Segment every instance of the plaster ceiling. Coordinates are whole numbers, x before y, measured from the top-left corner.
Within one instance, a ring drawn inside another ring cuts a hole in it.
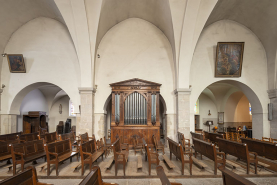
[[[65,25],[64,21],[54,1],[55,0],[0,0],[0,28],[0,52],[3,53],[5,47],[13,33],[23,25],[29,21],[38,17],[46,17],[54,19],[64,24]],[[2,61],[2,54],[0,57],[0,61]]]
[[[159,28],[165,35],[168,39],[171,44],[173,51],[175,50],[174,37],[172,22],[171,13],[168,0],[103,0],[99,23],[97,38],[96,43],[96,48],[98,48],[99,44],[104,36],[108,31],[110,29],[117,24],[127,19],[132,18],[139,18],[147,21],[153,24]]]
[[[277,37],[277,0],[219,0],[212,12],[206,23],[205,27],[206,27],[217,21],[226,19],[235,21],[245,26],[251,30],[258,38],[264,46],[266,51],[268,62],[268,72],[274,76],[268,76],[274,80],[275,68],[275,62],[277,45],[276,41]]]

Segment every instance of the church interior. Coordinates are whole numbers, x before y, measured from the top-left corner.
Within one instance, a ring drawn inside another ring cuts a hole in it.
[[[276,184],[277,176],[277,24],[277,1],[271,0],[7,0],[0,0],[0,104],[0,184],[26,184],[106,185],[110,184],[127,185],[187,185],[191,184],[226,185]]]

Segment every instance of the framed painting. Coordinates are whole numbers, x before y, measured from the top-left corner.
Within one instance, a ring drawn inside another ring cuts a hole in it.
[[[218,42],[216,52],[215,72],[215,77],[241,77],[242,65],[243,60],[244,42]]]
[[[224,112],[218,112],[218,124],[224,124]]]
[[[26,71],[23,55],[21,54],[8,54],[7,57],[8,62],[10,71],[12,73],[26,73]]]

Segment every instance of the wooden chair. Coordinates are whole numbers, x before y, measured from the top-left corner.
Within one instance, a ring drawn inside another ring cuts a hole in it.
[[[154,164],[159,165],[160,160],[159,160],[158,156],[159,158],[159,154],[155,152],[150,152],[149,147],[147,144],[145,146],[147,154],[148,159],[149,175],[150,177],[151,173],[151,165]]]
[[[11,145],[11,149],[13,164],[13,175],[17,174],[16,173],[16,166],[17,164],[21,164],[21,171],[24,171],[24,165],[27,163],[35,161],[35,160],[40,158],[45,157],[46,154],[44,148],[43,140],[39,140],[35,141],[31,141],[23,143],[13,144]]]
[[[82,171],[82,175],[84,175],[84,168],[85,164],[89,164],[90,170],[92,170],[92,166],[93,162],[95,162],[101,155],[102,157],[102,162],[103,160],[103,156],[104,152],[100,150],[98,152],[97,149],[96,143],[95,139],[92,139],[92,140],[85,142],[81,144],[79,144],[80,153],[81,157]]]
[[[119,137],[120,139],[121,149],[121,150],[125,150],[129,151],[129,144],[128,143],[124,143],[124,141],[123,136],[118,137],[120,136],[116,135],[116,136],[116,141]]]
[[[222,166],[221,165],[218,169],[222,172],[223,185],[255,185],[254,183],[246,179],[231,171]]]
[[[143,146],[139,145],[138,146],[138,142],[136,136],[133,136],[132,141],[133,141],[133,145],[135,154],[136,156],[136,152],[139,151],[142,153],[144,152],[142,152]]]
[[[115,183],[109,183],[103,182],[100,169],[98,166],[93,166],[92,169],[88,175],[83,179],[79,185],[119,185]]]
[[[191,151],[185,152],[187,151],[183,150],[183,146],[180,144],[179,144],[171,139],[167,137],[168,142],[170,151],[170,160],[172,160],[172,155],[173,153],[176,157],[176,158],[180,160],[182,164],[182,167],[181,172],[183,176],[184,174],[184,167],[185,163],[189,163],[190,167],[190,175],[192,175],[192,162],[193,164],[192,157],[192,153]],[[187,154],[188,156],[188,157],[186,156]]]
[[[0,182],[0,185],[53,185],[51,184],[44,183],[38,182],[38,180],[37,175],[35,167],[31,166],[29,166],[26,170],[18,174],[3,180],[3,181]]]
[[[111,147],[111,143],[108,143],[104,135],[104,142],[106,147],[108,147],[108,150],[112,151]]]
[[[247,174],[249,174],[250,164],[250,163],[254,163],[255,165],[255,174],[257,174],[257,163],[258,165],[257,153],[253,152],[250,152],[249,153],[247,144],[243,143],[239,143],[237,142],[224,139],[218,138],[218,142],[219,150],[220,151],[224,152],[225,154],[229,154],[233,156],[237,157],[246,161],[247,165]],[[250,153],[254,155],[254,158],[250,158]]]
[[[163,167],[158,165],[156,168],[156,170],[158,177],[159,177],[162,184],[163,185],[183,185],[179,183],[170,182],[167,177],[165,173],[164,174],[164,170]]]
[[[156,136],[155,135],[151,136],[153,137],[154,144],[156,149],[156,152],[158,152],[158,150],[162,150],[163,154],[165,154],[164,149],[164,145],[157,141]]]
[[[185,139],[184,134],[179,132],[178,133],[179,137],[178,138],[179,145],[180,143],[183,148],[184,152],[192,152],[192,149],[190,145],[190,139]]]
[[[100,144],[100,148],[103,152],[104,151],[105,157],[106,159],[107,155],[109,155],[109,148],[106,146],[105,146],[103,141],[101,137],[99,142]]]
[[[262,141],[269,142],[271,142],[271,138],[263,137],[262,136]]]
[[[51,175],[50,174],[50,164],[55,164],[56,168],[56,174],[58,177],[59,173],[58,168],[59,163],[60,163],[68,159],[70,159],[70,162],[72,162],[72,158],[73,156],[77,156],[77,160],[79,161],[78,156],[78,152],[73,152],[70,140],[66,140],[64,141],[58,141],[53,143],[45,144],[45,148],[47,159],[47,176]]]
[[[204,133],[198,133],[190,132],[192,137],[193,138],[202,139],[200,140],[205,140],[205,138],[203,134]]]
[[[277,141],[277,139],[275,139],[271,138],[272,143],[276,143]]]
[[[198,152],[199,153],[201,154],[201,160],[203,155],[210,159],[214,161],[214,174],[217,175],[217,170],[218,164],[222,164],[224,167],[226,162],[225,157],[225,153],[221,152],[217,152],[214,144],[201,140],[194,138],[193,137],[193,141],[195,153],[195,159]],[[219,158],[218,155],[221,155],[222,157],[223,158]]]
[[[118,138],[112,145],[114,154],[115,166],[115,176],[117,176],[117,173],[118,165],[121,164],[123,165],[123,169],[124,175],[125,177],[125,168],[128,161],[129,150],[123,150],[121,149],[120,138]]]

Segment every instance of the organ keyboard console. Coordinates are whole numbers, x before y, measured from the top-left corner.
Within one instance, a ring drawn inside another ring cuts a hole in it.
[[[135,136],[145,139],[148,144],[153,144],[152,136],[155,135],[157,139],[160,138],[160,131],[159,108],[159,102],[160,88],[161,84],[135,78],[133,79],[124,81],[111,84],[110,85],[112,88],[112,107],[111,130],[111,138],[112,142],[116,141],[116,138],[119,137],[123,140],[122,143],[128,143],[130,147],[133,145],[132,141],[132,137]]]

